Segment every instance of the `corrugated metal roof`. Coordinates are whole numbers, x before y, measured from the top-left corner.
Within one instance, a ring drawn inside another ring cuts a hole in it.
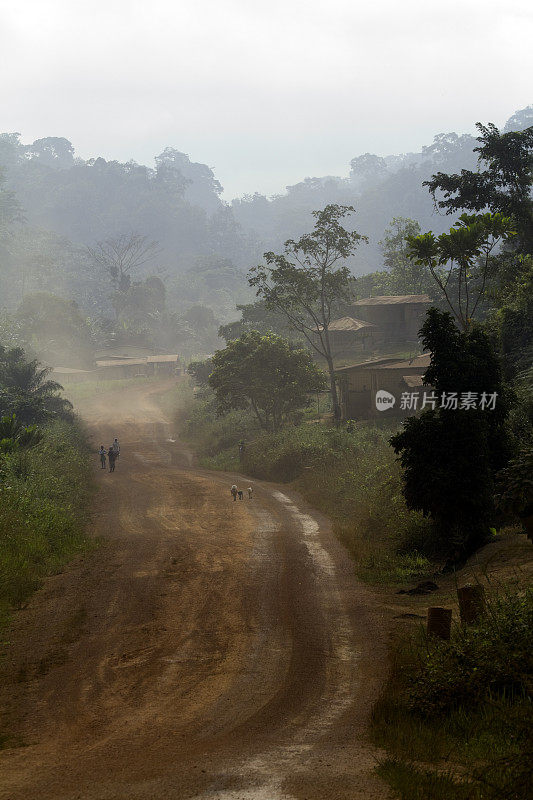
[[[430,365],[430,354],[423,354],[410,359],[402,359],[387,357],[375,359],[371,359],[341,368],[336,369],[335,372],[346,372],[355,369],[388,369],[401,370],[409,368],[417,367],[424,370]]]
[[[375,367],[379,365],[389,363],[393,363],[397,362],[397,358],[386,357],[382,358],[369,359],[355,364],[337,368],[334,372],[342,372],[349,371],[355,369],[359,369],[371,367]]]
[[[423,354],[410,359],[397,360],[392,363],[378,366],[379,369],[393,369],[397,370],[416,367],[422,369],[427,369],[430,365],[430,354]]]
[[[98,367],[104,367],[119,366],[128,365],[132,366],[137,365],[143,365],[143,366],[147,364],[147,358],[142,359],[126,359],[98,360],[96,363]]]
[[[352,305],[357,306],[393,305],[402,304],[428,304],[432,302],[427,294],[423,294],[421,295],[410,295],[388,296],[378,296],[366,298],[357,301]]]
[[[377,327],[372,323],[350,317],[344,317],[333,321],[329,324],[328,329],[331,331],[357,331],[366,328]]]
[[[53,377],[54,374],[87,374],[93,370],[86,370],[82,369],[72,368],[58,366],[53,368],[51,373]]]
[[[164,355],[158,355],[150,356],[146,359],[148,363],[161,363],[176,362],[179,358],[179,354],[166,354]]]

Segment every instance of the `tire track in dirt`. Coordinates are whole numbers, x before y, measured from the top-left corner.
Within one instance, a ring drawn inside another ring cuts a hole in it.
[[[11,800],[138,799],[323,800],[387,797],[373,770],[376,753],[363,742],[366,721],[384,670],[385,649],[371,592],[354,581],[352,565],[323,518],[284,489],[255,481],[255,500],[233,503],[227,490],[236,477],[191,468],[191,456],[176,440],[153,396],[169,384],[155,384],[92,399],[82,411],[100,442],[119,436],[123,452],[114,475],[96,473],[100,488],[93,528],[106,543],[61,575],[51,578],[14,622],[9,655],[2,670],[2,722],[28,745],[0,752],[0,797]],[[81,607],[84,621],[63,660],[41,675],[36,665],[52,655],[64,631]]]

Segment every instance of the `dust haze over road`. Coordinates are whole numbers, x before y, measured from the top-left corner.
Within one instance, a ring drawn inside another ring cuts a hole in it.
[[[373,773],[376,753],[364,740],[366,722],[385,670],[385,649],[371,591],[356,582],[350,560],[332,534],[327,521],[282,487],[254,481],[254,500],[233,503],[228,489],[233,482],[246,489],[244,478],[199,470],[176,438],[156,399],[171,384],[154,382],[120,392],[96,395],[79,408],[92,429],[95,447],[118,436],[122,452],[114,475],[94,468],[99,487],[92,527],[104,543],[60,575],[52,577],[16,617],[1,677],[1,726],[26,746],[0,750],[0,798],[12,800],[146,800],[200,798],[207,800],[350,800],[388,797],[386,790]]]

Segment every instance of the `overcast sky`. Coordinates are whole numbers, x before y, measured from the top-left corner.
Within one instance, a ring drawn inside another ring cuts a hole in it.
[[[417,150],[441,131],[472,132],[476,121],[503,123],[516,110],[533,102],[532,5],[528,0],[372,0],[104,0],[0,0],[0,131],[20,131],[24,142],[47,136],[65,136],[72,141],[79,156],[138,161],[152,166],[154,156],[170,145],[211,166],[224,186],[226,199],[248,192],[276,193],[309,175],[347,175],[350,158],[368,151],[381,155]]]

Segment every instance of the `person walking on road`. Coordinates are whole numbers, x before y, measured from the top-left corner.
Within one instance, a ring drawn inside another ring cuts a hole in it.
[[[237,491],[237,487],[235,484],[231,486],[231,490],[230,490],[234,501],[236,501],[237,495],[238,489]]]
[[[106,468],[106,458],[107,452],[102,444],[99,450],[99,455],[101,463],[101,468],[104,469]]]
[[[253,497],[253,487],[249,486],[247,490],[248,494],[248,498],[251,500]]]
[[[115,463],[117,456],[117,455],[112,446],[111,445],[108,452],[109,464],[109,471],[110,473],[115,471]]]
[[[238,490],[238,492],[239,500],[243,501],[243,492],[242,490]]]
[[[116,459],[118,459],[120,454],[120,446],[117,438],[115,438],[112,447],[116,457]]]

